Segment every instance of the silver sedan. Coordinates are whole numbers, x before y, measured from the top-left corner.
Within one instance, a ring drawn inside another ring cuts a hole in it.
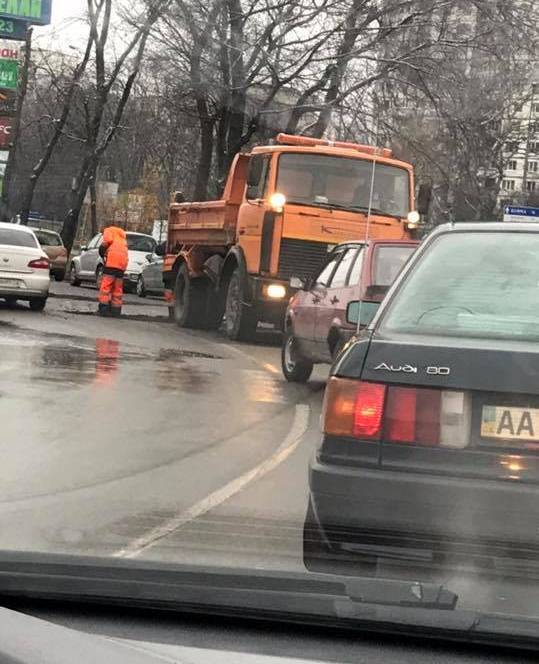
[[[8,223],[0,223],[0,298],[6,300],[8,304],[14,304],[17,300],[28,301],[32,310],[40,311],[45,308],[50,286],[50,261],[41,247],[33,231],[26,227]]]

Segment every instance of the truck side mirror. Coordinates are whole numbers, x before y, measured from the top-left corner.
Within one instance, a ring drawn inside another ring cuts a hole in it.
[[[419,186],[417,197],[417,211],[422,215],[427,215],[429,210],[432,191],[432,184],[424,183]]]
[[[292,289],[303,290],[305,290],[306,284],[306,280],[300,277],[294,276],[293,275],[290,279],[290,285]]]
[[[247,177],[247,183],[248,187],[256,187],[259,185],[262,174],[263,166],[263,159],[257,155],[253,155],[250,159]]]

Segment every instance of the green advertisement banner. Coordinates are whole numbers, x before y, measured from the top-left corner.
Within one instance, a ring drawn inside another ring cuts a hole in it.
[[[18,84],[19,62],[15,60],[5,59],[0,59],[0,88],[3,88],[13,90],[17,89]]]
[[[0,0],[0,17],[23,20],[32,24],[47,25],[51,22],[51,12],[52,0]]]

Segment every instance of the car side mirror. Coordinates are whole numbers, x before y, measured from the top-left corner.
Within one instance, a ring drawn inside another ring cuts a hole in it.
[[[306,286],[306,282],[305,280],[301,278],[296,276],[292,276],[290,279],[290,284],[291,288],[299,290],[305,290]]]
[[[151,263],[153,260],[153,254],[151,253],[147,253],[145,257],[147,261]]]
[[[350,301],[347,307],[346,318],[347,322],[352,325],[357,325],[359,320],[360,310],[360,301]]]
[[[262,175],[263,165],[263,161],[260,157],[254,156],[250,158],[248,171],[247,176],[247,183],[248,187],[257,187],[260,181]]]
[[[347,323],[356,326],[359,324],[362,328],[370,325],[378,309],[380,304],[379,302],[357,301],[350,301],[347,307],[346,316]]]

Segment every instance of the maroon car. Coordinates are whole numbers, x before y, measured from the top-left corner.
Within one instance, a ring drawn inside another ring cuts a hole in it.
[[[418,245],[418,241],[402,240],[370,240],[366,242],[348,242],[339,245],[328,254],[328,258],[317,276],[305,283],[293,278],[290,284],[302,287],[292,298],[287,309],[282,352],[282,371],[287,380],[294,382],[308,381],[315,363],[331,363],[357,329],[346,321],[347,305],[352,301],[361,301],[361,318],[360,327],[365,327],[370,323],[387,290]]]

